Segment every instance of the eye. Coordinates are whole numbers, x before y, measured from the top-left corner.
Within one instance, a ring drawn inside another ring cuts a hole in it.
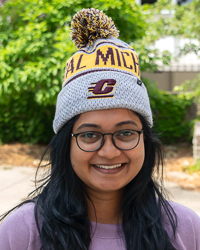
[[[123,131],[119,134],[122,136],[130,136],[134,134],[132,131]]]
[[[127,141],[136,139],[138,135],[136,131],[132,130],[120,130],[122,131],[117,131],[115,134],[115,138],[119,140]]]
[[[83,138],[93,138],[97,137],[97,133],[91,132],[86,132],[84,133],[83,133],[80,135],[82,139]]]
[[[134,135],[136,132],[132,130],[121,130],[123,131],[118,131],[118,133],[116,133],[118,137],[119,136],[125,137]]]
[[[86,143],[90,143],[95,142],[101,139],[101,137],[102,137],[100,133],[96,132],[84,132],[80,134],[79,137],[80,140]]]

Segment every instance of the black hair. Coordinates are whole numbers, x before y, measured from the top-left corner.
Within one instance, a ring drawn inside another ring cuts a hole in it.
[[[142,249],[149,250],[170,250],[175,249],[171,243],[168,235],[163,226],[163,213],[166,215],[171,226],[175,237],[177,222],[176,214],[170,204],[164,198],[165,194],[167,194],[162,184],[163,174],[163,157],[161,144],[159,140],[144,118],[141,114],[136,113],[139,117],[143,127],[145,152],[145,157],[143,165],[139,173],[125,188],[121,205],[121,209],[123,212],[123,227],[127,248],[127,250],[137,249],[138,250]],[[161,178],[156,178],[156,176]]]
[[[39,181],[40,185],[33,194],[34,198],[20,204],[18,207],[28,202],[35,202],[35,218],[42,244],[42,249],[47,250],[70,250],[74,249],[79,250],[88,250],[91,242],[90,229],[90,224],[87,207],[87,200],[91,201],[86,191],[82,182],[75,173],[72,167],[70,159],[70,144],[72,127],[78,117],[74,117],[64,125],[57,135],[55,135],[50,144],[50,160],[51,168],[50,173]],[[164,199],[162,182],[157,182],[154,173],[157,168],[163,165],[161,146],[160,142],[146,121],[141,115],[136,113],[139,117],[143,126],[145,151],[145,157],[143,165],[139,173],[125,188],[124,194],[119,208],[123,215],[123,227],[125,238],[125,242],[127,250],[173,250],[174,248],[168,235],[163,226],[163,212],[167,217],[173,230],[175,238],[176,224],[176,215],[169,203]],[[3,218],[10,212],[9,211]]]

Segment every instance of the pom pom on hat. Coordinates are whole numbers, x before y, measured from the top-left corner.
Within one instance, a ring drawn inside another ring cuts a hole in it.
[[[77,48],[80,49],[84,47],[89,43],[89,46],[93,46],[92,45],[97,39],[102,38],[109,38],[112,36],[117,38],[119,36],[119,32],[115,26],[113,21],[101,11],[93,8],[89,9],[83,9],[76,14],[73,18],[73,19],[71,23],[71,38]]]

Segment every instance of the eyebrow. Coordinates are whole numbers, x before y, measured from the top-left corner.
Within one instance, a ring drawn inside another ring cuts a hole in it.
[[[91,128],[96,128],[100,129],[101,127],[102,126],[95,124],[85,123],[83,124],[76,129],[78,130],[84,128],[91,127],[89,128],[93,127]],[[128,120],[129,121],[124,121],[116,124],[115,127],[118,127],[124,125],[130,124],[138,127],[138,126],[134,121]]]
[[[138,125],[133,121],[131,120],[127,120],[129,121],[124,121],[119,123],[114,126],[117,127],[124,125],[131,124],[138,127]]]
[[[76,129],[79,130],[79,129],[88,127],[99,128],[100,130],[101,126],[99,125],[94,124],[86,123],[84,124],[83,124]]]

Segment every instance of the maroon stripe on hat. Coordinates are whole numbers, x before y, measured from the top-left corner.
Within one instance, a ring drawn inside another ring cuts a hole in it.
[[[96,69],[98,70],[93,70],[81,73],[77,75],[72,78],[67,82],[63,85],[63,88],[72,81],[81,76],[85,75],[89,73],[97,72],[108,71],[118,72],[132,76],[134,75],[134,74],[126,72],[123,72],[119,70],[105,69]],[[137,77],[136,74],[135,76]]]
[[[115,95],[101,95],[97,96],[90,96],[86,99],[90,99],[101,98],[110,98],[114,96]]]
[[[100,43],[96,45],[95,49],[91,51],[87,51],[83,49],[81,49],[77,52],[83,52],[87,54],[90,54],[95,52],[98,47],[99,46],[103,44],[110,44],[115,46],[119,48],[127,49],[131,50],[135,52],[135,51],[131,46],[131,48],[123,46],[124,45],[115,44],[117,43],[112,42],[108,41],[110,42],[103,41],[101,42]]]

